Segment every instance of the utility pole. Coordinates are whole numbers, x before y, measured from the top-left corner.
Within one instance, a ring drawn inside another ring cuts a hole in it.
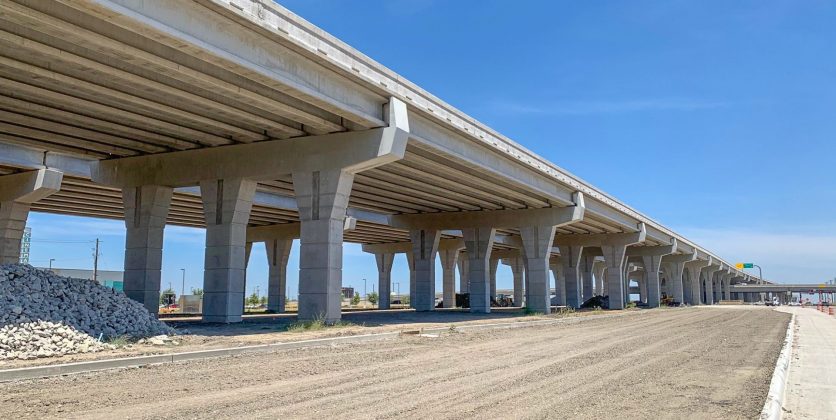
[[[99,258],[100,240],[99,238],[96,238],[95,244],[94,257],[94,261],[93,280],[97,282],[98,282],[98,262]]]
[[[364,284],[364,293],[363,295],[365,299],[367,296],[367,289],[366,287],[367,283],[366,278],[363,278]]]

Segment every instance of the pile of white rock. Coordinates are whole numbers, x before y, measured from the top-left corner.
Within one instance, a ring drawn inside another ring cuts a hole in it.
[[[101,341],[118,337],[130,339],[176,334],[174,330],[158,320],[141,304],[128,298],[124,294],[90,280],[63,277],[26,265],[0,265],[0,359],[26,359],[84,352],[93,352],[113,348]]]
[[[116,348],[113,345],[101,342],[86,333],[80,332],[64,324],[47,321],[36,321],[13,325],[6,325],[0,329],[0,359],[20,359],[24,360],[38,358],[64,355],[68,354],[97,352]]]

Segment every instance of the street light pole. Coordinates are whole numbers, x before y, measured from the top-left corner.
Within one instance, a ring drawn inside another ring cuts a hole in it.
[[[367,283],[366,278],[363,278],[364,286],[364,298],[368,297],[367,296]]]
[[[52,268],[52,264],[54,260],[55,262],[55,260],[56,259],[53,258],[49,259],[49,269],[51,272]]]
[[[185,268],[181,268],[180,270],[182,271],[182,280],[181,293],[181,297],[184,296],[185,284],[185,275],[186,271]]]

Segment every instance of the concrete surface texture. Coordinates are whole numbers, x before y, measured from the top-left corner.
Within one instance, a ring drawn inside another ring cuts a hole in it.
[[[780,311],[796,314],[796,331],[794,349],[790,367],[784,406],[786,419],[836,419],[836,317],[819,312],[815,308],[789,307],[779,307]]]
[[[404,336],[392,341],[278,352],[274,354],[229,358],[0,385],[0,403],[6,416],[17,418],[178,418],[213,417],[280,418],[310,416],[340,418],[458,418],[475,416],[511,418],[753,418],[760,412],[789,315],[763,308],[734,309],[648,311],[637,315],[515,330],[443,334],[439,337]]]

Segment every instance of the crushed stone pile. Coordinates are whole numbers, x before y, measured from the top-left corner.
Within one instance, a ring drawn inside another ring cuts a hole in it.
[[[114,349],[115,346],[101,342],[89,335],[63,324],[47,321],[37,321],[5,326],[0,329],[0,359],[18,359],[25,360],[29,359],[56,356],[77,353],[88,353]]]
[[[113,347],[98,340],[120,337],[139,338],[175,334],[175,330],[156,319],[144,306],[120,293],[91,280],[68,278],[26,265],[0,265],[0,359],[26,359],[105,350]]]

